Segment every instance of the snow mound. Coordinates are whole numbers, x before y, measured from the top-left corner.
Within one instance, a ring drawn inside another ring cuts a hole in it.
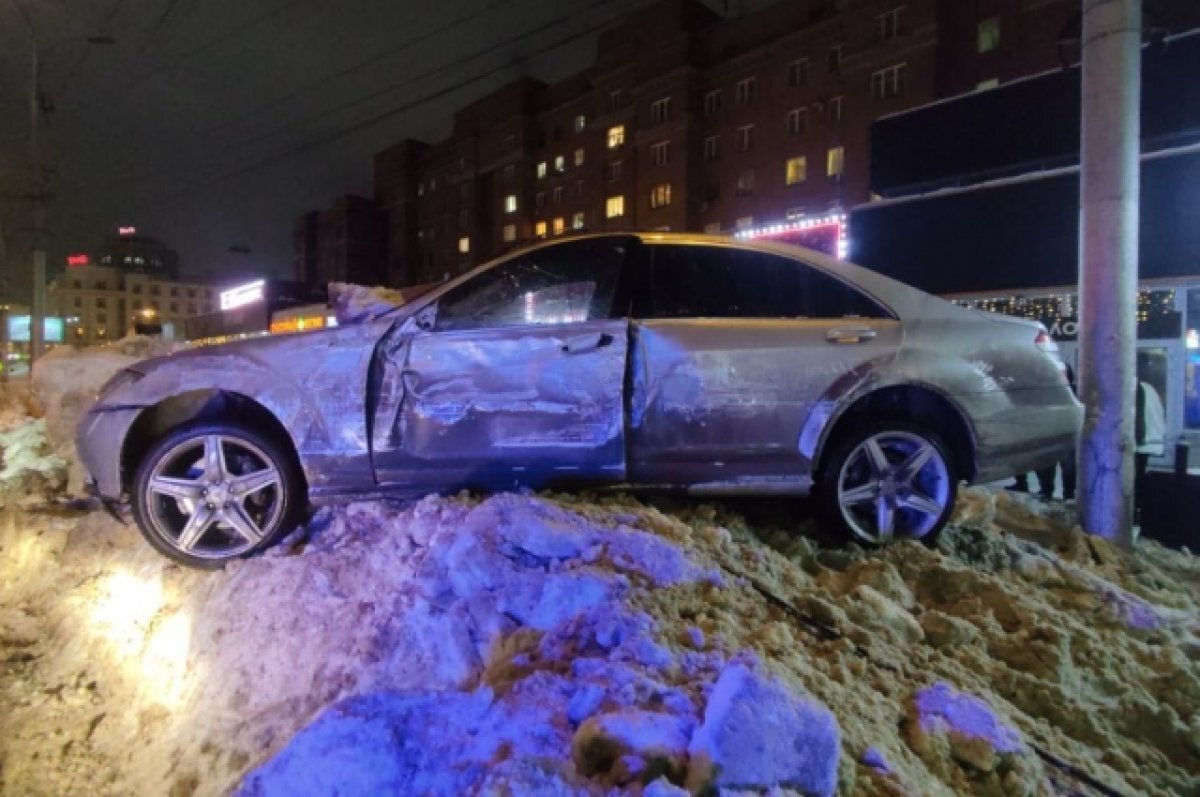
[[[405,304],[405,298],[400,290],[378,286],[370,287],[350,283],[332,282],[328,284],[329,305],[339,325],[361,323],[393,310]]]
[[[130,530],[95,512],[76,518],[10,513],[0,516],[0,711],[0,770],[10,794],[181,795],[468,794],[676,796],[708,789],[730,794],[1035,795],[1089,791],[1047,761],[1061,759],[1121,795],[1200,794],[1200,563],[1147,542],[1133,554],[1083,536],[1058,508],[973,489],[936,549],[908,542],[877,551],[827,547],[796,535],[794,519],[734,511],[730,505],[542,495],[430,498],[405,506],[371,502],[323,511],[279,548],[216,573],[184,571],[156,555]]]
[[[150,357],[163,356],[183,348],[187,344],[141,335],[132,335],[106,345],[82,348],[59,346],[48,352],[35,363],[31,377],[32,392],[44,415],[46,423],[45,434],[53,451],[67,465],[67,491],[78,495],[82,488],[84,474],[76,459],[74,448],[74,432],[79,419],[95,399],[101,387],[117,372]]]
[[[25,423],[0,433],[0,455],[2,462],[0,469],[0,508],[16,500],[28,505],[38,502],[61,489],[65,481],[67,463],[63,458],[50,451],[45,434],[46,424],[44,420],[27,419]]]

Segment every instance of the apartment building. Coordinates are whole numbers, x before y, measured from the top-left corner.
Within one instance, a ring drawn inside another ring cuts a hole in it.
[[[875,119],[965,92],[978,91],[1059,66],[1077,49],[1079,3],[1073,0],[789,0],[752,14],[726,19],[695,0],[663,0],[633,14],[599,37],[594,64],[583,72],[553,85],[522,77],[457,111],[448,138],[434,144],[405,139],[375,156],[375,202],[357,206],[358,215],[382,214],[378,256],[370,280],[408,286],[451,277],[517,244],[579,230],[648,229],[732,232],[823,216],[869,201],[869,130]],[[297,252],[320,252],[319,234],[296,234]]]

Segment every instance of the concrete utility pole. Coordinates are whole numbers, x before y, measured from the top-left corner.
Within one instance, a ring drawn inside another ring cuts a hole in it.
[[[1133,543],[1133,470],[1136,361],[1136,301],[1138,280],[1140,102],[1141,98],[1141,0],[1083,0],[1080,274],[1079,394],[1087,409],[1078,455],[1078,490],[1080,521],[1085,531],[1127,546]]]
[[[46,205],[44,171],[41,159],[40,136],[41,100],[39,84],[39,57],[37,40],[31,25],[31,81],[29,102],[30,106],[30,148],[33,177],[31,200],[33,206],[32,231],[32,284],[30,330],[30,363],[36,361],[44,352],[44,331],[46,304],[46,258],[44,238],[46,222]]]

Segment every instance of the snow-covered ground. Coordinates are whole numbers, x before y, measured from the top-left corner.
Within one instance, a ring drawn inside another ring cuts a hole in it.
[[[906,542],[878,552],[827,546],[787,507],[551,494],[433,497],[405,506],[374,502],[319,512],[300,533],[265,555],[211,574],[184,570],[155,554],[135,532],[103,514],[7,503],[0,519],[0,793],[15,795],[417,795],[699,794],[718,786],[725,794],[1000,795],[1097,794],[1087,777],[1128,796],[1200,794],[1200,561],[1147,542],[1129,554],[1078,532],[1065,510],[1008,494],[971,489],[936,549]],[[34,400],[10,393],[0,397],[0,435],[18,433],[22,462],[54,456],[29,413]],[[62,481],[22,481],[16,490],[54,491]]]

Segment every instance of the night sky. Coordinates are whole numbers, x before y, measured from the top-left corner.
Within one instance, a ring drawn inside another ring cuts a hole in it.
[[[298,213],[328,205],[341,192],[371,193],[372,154],[406,135],[434,141],[449,133],[452,110],[523,73],[553,82],[591,64],[594,34],[552,49],[551,45],[643,5],[645,0],[450,0],[422,3],[375,0],[0,0],[0,224],[8,247],[11,291],[20,299],[27,291],[28,206],[12,197],[28,191],[30,33],[20,10],[30,16],[42,47],[42,87],[55,106],[43,127],[56,198],[50,208],[50,271],[57,274],[68,251],[92,249],[119,225],[133,225],[179,250],[183,272],[223,280],[254,274],[288,276],[291,272],[291,228]],[[83,40],[92,35],[112,36],[114,45],[89,45]],[[405,106],[413,106],[369,125],[364,121]],[[481,74],[483,78],[445,94],[447,89]]]

